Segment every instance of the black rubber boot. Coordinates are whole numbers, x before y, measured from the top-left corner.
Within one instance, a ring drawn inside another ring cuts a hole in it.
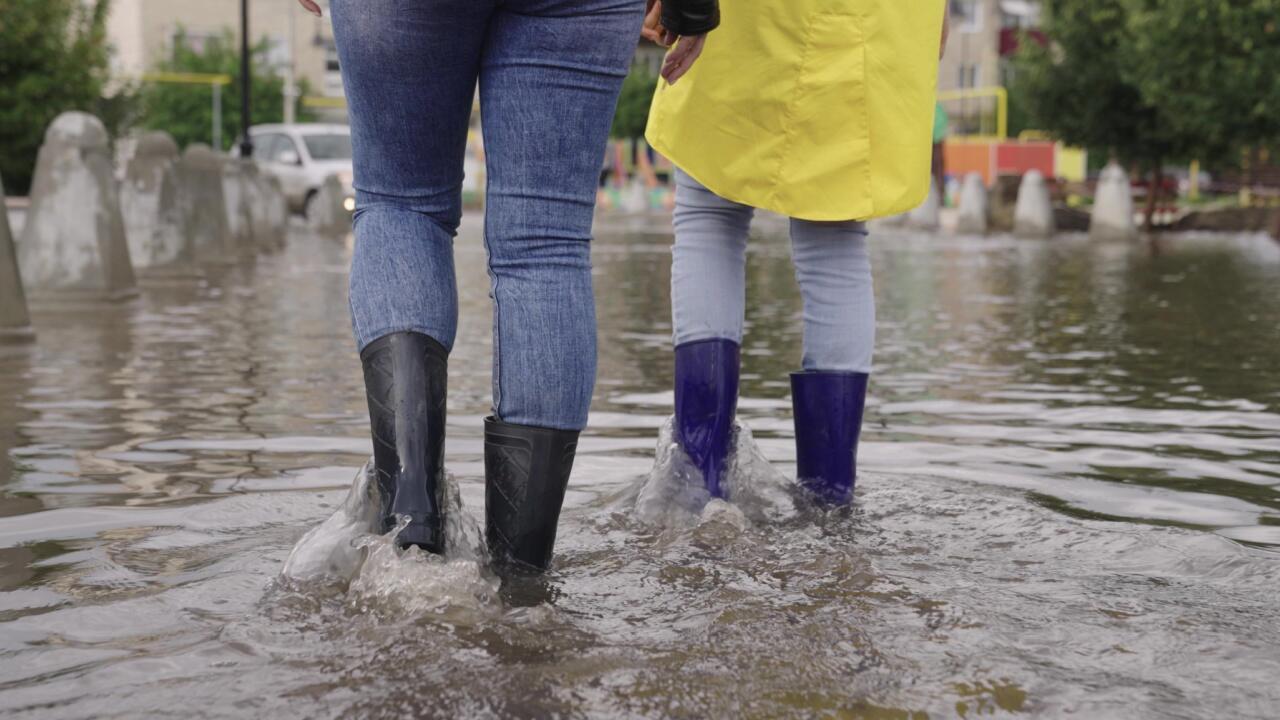
[[[485,420],[486,524],[487,545],[495,565],[505,569],[546,570],[551,561],[559,516],[576,451],[579,432],[510,424],[491,417]]]
[[[396,538],[401,547],[416,545],[434,554],[444,551],[444,480],[443,469],[448,351],[437,341],[423,334],[411,332],[400,332],[384,336],[369,344],[361,353],[371,424],[376,474],[383,499],[383,532],[394,531],[399,516],[409,516],[409,523]]]

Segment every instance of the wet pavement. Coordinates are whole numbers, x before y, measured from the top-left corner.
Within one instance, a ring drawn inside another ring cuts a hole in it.
[[[1064,237],[1048,242],[877,234],[872,244],[881,325],[856,506],[848,512],[816,512],[788,495],[794,465],[786,374],[799,363],[799,300],[780,223],[765,221],[751,249],[743,375],[742,500],[703,508],[683,488],[663,425],[670,413],[669,241],[662,218],[601,219],[594,252],[601,331],[599,384],[562,519],[556,571],[544,582],[502,589],[482,566],[477,523],[483,508],[481,433],[489,395],[490,312],[477,217],[468,217],[457,245],[463,314],[451,367],[447,459],[461,506],[451,558],[398,557],[386,544],[346,526],[352,562],[328,576],[281,576],[295,542],[334,513],[360,512],[362,497],[347,497],[370,450],[358,360],[351,344],[345,293],[349,245],[294,229],[287,251],[203,278],[144,284],[142,297],[128,304],[32,308],[38,343],[0,350],[0,712],[11,717],[787,717],[922,718],[996,716],[1170,718],[1274,718],[1280,705],[1280,281],[1280,245],[1262,236],[1177,236],[1131,246]]]

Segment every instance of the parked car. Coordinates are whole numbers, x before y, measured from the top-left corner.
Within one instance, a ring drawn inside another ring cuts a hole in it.
[[[297,123],[293,124],[267,124],[250,127],[250,134],[254,144],[253,156],[265,171],[272,173],[279,179],[292,210],[307,215],[312,201],[326,177],[336,175],[342,183],[345,195],[345,205],[348,211],[354,209],[352,149],[349,126],[336,124]]]

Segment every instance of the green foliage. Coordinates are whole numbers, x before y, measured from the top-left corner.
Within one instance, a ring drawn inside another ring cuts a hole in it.
[[[1018,77],[1029,111],[1039,126],[1068,144],[1112,153],[1126,161],[1150,165],[1168,157],[1174,149],[1158,106],[1147,101],[1132,74],[1133,50],[1126,0],[1052,0],[1046,3],[1046,30],[1052,42],[1046,47],[1024,41],[1019,57]]]
[[[47,126],[60,113],[71,110],[96,111],[107,76],[108,50],[105,27],[110,0],[0,0],[0,172],[7,191],[14,194],[24,194],[28,191],[37,153]]]
[[[645,65],[633,65],[622,86],[617,109],[612,125],[611,136],[618,139],[635,139],[643,136],[648,120],[649,110],[656,87],[658,78]]]
[[[1211,162],[1238,158],[1241,148],[1271,143],[1280,138],[1280,0],[1129,0],[1133,74],[1145,97],[1155,100],[1164,116],[1182,132],[1196,140],[1189,149],[1203,161]]]
[[[1158,171],[1163,163],[1199,159],[1209,164],[1237,157],[1241,148],[1274,142],[1280,135],[1280,72],[1279,0],[1047,0],[1045,29],[1052,42],[1046,48],[1026,41],[1018,59],[1019,90],[1035,123],[1067,143],[1110,154],[1150,171]]]
[[[181,147],[196,142],[210,143],[212,134],[213,111],[211,86],[205,85],[170,83],[147,83],[142,92],[142,125],[150,129],[163,130],[171,134]],[[233,78],[231,84],[222,87],[221,150],[227,150],[237,141],[240,128],[240,69],[239,42],[227,29],[221,36],[208,39],[201,51],[195,50],[180,31],[175,39],[172,56],[154,69],[159,72],[227,74]],[[284,79],[267,67],[268,42],[264,38],[250,48],[251,82],[251,124],[282,122]],[[298,121],[314,120],[314,114],[299,104],[295,111]],[[310,90],[303,78],[299,83],[299,94],[305,96]]]

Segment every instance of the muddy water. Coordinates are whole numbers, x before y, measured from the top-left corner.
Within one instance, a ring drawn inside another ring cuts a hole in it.
[[[345,294],[347,246],[297,233],[285,254],[192,281],[150,286],[133,305],[35,310],[38,344],[0,350],[0,710],[10,717],[273,717],[510,716],[942,718],[1012,715],[1145,718],[1276,717],[1280,704],[1280,248],[1262,237],[1183,237],[1137,248],[1066,238],[1049,243],[881,235],[873,245],[881,332],[856,507],[827,514],[793,503],[787,491],[793,467],[786,374],[799,361],[798,300],[785,245],[768,222],[752,250],[743,382],[742,501],[704,506],[680,485],[682,471],[662,427],[671,410],[667,238],[659,221],[603,221],[595,252],[602,331],[600,377],[590,430],[583,439],[562,525],[557,571],[545,581],[500,588],[478,559],[482,504],[481,423],[489,397],[489,309],[476,221],[469,218],[458,244],[464,319],[452,363],[448,459],[460,508],[450,558],[401,557],[361,529],[360,468],[369,451],[357,359],[350,345]],[[319,525],[310,555],[292,563],[314,572],[280,575],[296,542]]]

